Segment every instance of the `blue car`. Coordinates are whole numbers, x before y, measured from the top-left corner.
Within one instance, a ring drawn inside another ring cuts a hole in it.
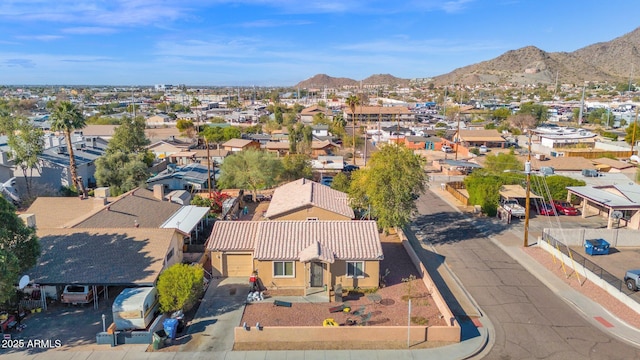
[[[322,177],[320,183],[322,184],[330,187],[331,186],[333,181],[333,177]]]

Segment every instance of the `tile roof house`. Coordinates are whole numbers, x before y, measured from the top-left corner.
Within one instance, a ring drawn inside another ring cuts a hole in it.
[[[285,184],[275,189],[265,215],[269,220],[351,220],[355,217],[353,209],[349,205],[347,194],[310,180],[302,178],[298,180]]]
[[[305,295],[325,286],[329,289],[338,284],[348,287],[373,288],[379,286],[380,262],[383,258],[383,254],[376,221],[324,221],[219,221],[215,223],[206,247],[211,253],[212,272],[218,276],[250,276],[253,271],[257,272],[263,284],[269,288],[291,289]]]

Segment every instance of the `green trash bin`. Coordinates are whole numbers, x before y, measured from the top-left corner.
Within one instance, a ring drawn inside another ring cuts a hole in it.
[[[167,338],[166,332],[164,330],[160,330],[153,333],[153,340],[152,342],[153,350],[157,350],[161,349],[164,345]]]

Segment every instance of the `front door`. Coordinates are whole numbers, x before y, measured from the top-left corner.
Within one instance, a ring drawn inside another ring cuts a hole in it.
[[[311,262],[310,267],[310,287],[321,287],[324,285],[323,282],[323,264],[318,262]]]

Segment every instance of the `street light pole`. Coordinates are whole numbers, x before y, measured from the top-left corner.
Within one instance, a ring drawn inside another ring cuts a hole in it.
[[[530,210],[530,200],[531,166],[531,131],[529,128],[528,133],[528,158],[525,164],[526,184],[526,193],[525,212],[524,235],[524,241],[523,246],[528,247],[529,224]]]

